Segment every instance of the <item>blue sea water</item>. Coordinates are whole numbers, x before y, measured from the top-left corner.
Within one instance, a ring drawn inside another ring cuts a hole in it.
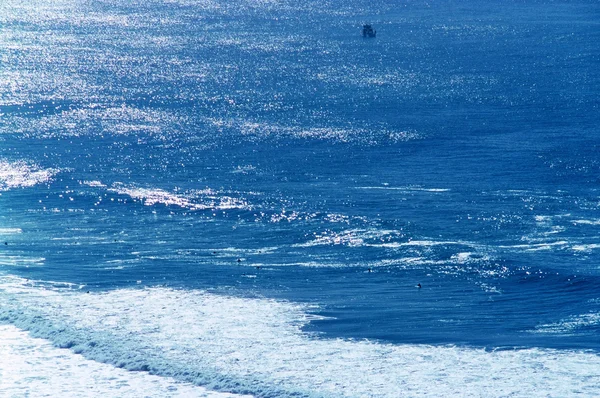
[[[600,88],[600,4],[596,1],[414,1],[164,0],[28,1],[4,0],[0,5],[0,321],[88,359],[126,369],[133,375],[142,371],[222,392],[266,397],[537,396],[600,396]],[[363,22],[373,23],[378,37],[364,40],[359,33]],[[25,391],[4,387],[8,395]]]

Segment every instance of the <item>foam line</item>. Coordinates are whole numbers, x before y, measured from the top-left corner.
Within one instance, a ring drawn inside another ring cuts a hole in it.
[[[600,244],[595,243],[593,244],[585,244],[573,245],[571,249],[574,251],[584,252],[588,252],[600,248]]]
[[[240,209],[244,209],[248,210],[252,208],[245,200],[224,195],[210,189],[191,192],[187,194],[172,193],[158,188],[144,188],[128,186],[118,183],[112,186],[108,191],[128,196],[135,200],[140,200],[145,206],[152,206],[158,204],[162,204],[168,206],[176,206],[182,208],[193,210],[212,210],[216,209],[221,210]],[[98,186],[98,183],[92,186]]]
[[[131,372],[87,359],[68,350],[56,348],[46,340],[35,338],[11,325],[0,325],[0,397],[39,396],[84,397],[88,396],[109,397],[142,397],[146,396],[175,397],[242,398],[242,395],[214,392],[202,387],[180,382],[173,379],[151,375],[146,372]]]
[[[409,192],[422,192],[437,193],[441,193],[450,192],[450,189],[444,188],[427,188],[416,186],[398,187],[394,187],[386,185],[381,186],[366,186],[358,187],[355,189],[374,190],[380,190],[399,191],[408,193]]]
[[[264,299],[222,296],[203,291],[175,290],[166,288],[126,289],[88,294],[72,289],[33,288],[13,278],[0,283],[3,292],[0,296],[1,318],[93,359],[134,370],[148,370],[157,375],[173,377],[219,390],[253,394],[260,397],[325,397],[478,396],[571,396],[578,394],[592,396],[600,394],[600,358],[596,353],[539,349],[491,351],[453,346],[399,345],[341,339],[328,339],[303,332],[302,327],[313,320],[315,308],[293,303]]]
[[[22,229],[20,228],[0,228],[0,235],[9,235],[20,234],[22,233]]]

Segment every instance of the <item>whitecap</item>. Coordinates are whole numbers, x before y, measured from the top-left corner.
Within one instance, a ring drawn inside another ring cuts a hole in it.
[[[576,225],[600,225],[600,219],[580,219],[576,220],[573,220],[572,223]]]
[[[369,186],[357,187],[357,189],[376,190],[385,190],[407,192],[405,193],[412,192],[422,192],[437,193],[441,193],[450,192],[450,189],[446,188],[429,188],[418,186],[411,186],[397,187],[389,186],[387,183],[382,186]]]
[[[0,235],[9,235],[20,234],[22,233],[22,229],[20,228],[0,228]]]
[[[153,206],[159,204],[167,206],[175,206],[191,210],[223,210],[240,209],[251,210],[253,207],[246,200],[226,195],[209,189],[191,191],[183,193],[175,192],[171,192],[158,188],[145,188],[133,186],[129,186],[119,183],[115,183],[108,191],[128,196],[133,199],[139,201],[146,206]]]
[[[574,251],[583,252],[589,252],[593,250],[598,249],[600,248],[600,243],[595,243],[593,244],[584,244],[574,245],[570,248]]]
[[[7,255],[0,255],[0,266],[30,267],[43,266],[45,262],[45,258],[41,257],[30,257]]]
[[[30,164],[24,161],[19,161],[11,162],[4,160],[0,160],[0,191],[21,187],[30,187],[44,183],[49,183],[54,175],[59,171],[55,169],[43,169],[34,164]]]
[[[367,246],[396,247],[403,245],[392,240],[402,237],[402,232],[397,230],[389,230],[373,228],[363,229],[357,228],[338,232],[332,231],[327,231],[320,233],[314,235],[314,239],[303,243],[294,244],[293,247],[308,247],[326,245],[343,245],[351,247]]]
[[[94,180],[90,181],[86,181],[88,180],[84,181],[83,180],[82,184],[85,185],[92,187],[99,187],[103,188],[107,186],[106,185],[99,181]]]
[[[518,249],[529,252],[550,250],[556,247],[567,247],[569,243],[568,241],[560,240],[562,241],[548,242],[529,244],[505,245],[498,246],[498,248],[507,249]]]

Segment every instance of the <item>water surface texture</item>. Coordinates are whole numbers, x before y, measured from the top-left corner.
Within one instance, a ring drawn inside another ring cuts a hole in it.
[[[53,393],[71,397],[92,394],[104,396],[293,397],[503,396],[600,396],[600,23],[600,4],[595,1],[453,1],[129,0],[3,0],[0,9],[0,353],[18,366],[0,365],[0,396]],[[368,21],[377,31],[377,38],[361,38],[361,26]]]

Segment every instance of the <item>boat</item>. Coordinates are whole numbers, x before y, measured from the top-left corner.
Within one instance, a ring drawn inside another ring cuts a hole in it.
[[[376,36],[376,30],[374,30],[371,24],[364,24],[362,30],[362,36],[366,38],[375,38]]]

